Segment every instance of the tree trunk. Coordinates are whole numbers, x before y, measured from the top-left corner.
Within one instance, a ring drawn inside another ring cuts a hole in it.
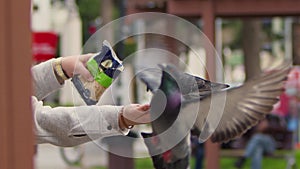
[[[101,3],[101,7],[100,12],[102,20],[102,26],[103,26],[112,21],[113,17],[113,0],[102,0]],[[101,35],[101,36],[105,36],[105,39],[109,41],[109,42],[113,42],[113,38],[112,31],[109,31],[108,33],[107,31],[105,35]]]
[[[261,73],[260,63],[260,59],[259,55],[261,43],[261,20],[252,18],[248,18],[243,20],[242,36],[242,46],[244,53],[244,62],[245,68],[246,80],[250,79],[257,75]]]
[[[293,36],[292,34],[293,40],[293,64],[298,65],[300,65],[300,24],[294,24],[293,27]]]

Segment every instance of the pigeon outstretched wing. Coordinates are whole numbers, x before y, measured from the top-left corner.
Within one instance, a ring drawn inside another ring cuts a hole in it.
[[[263,74],[255,79],[245,82],[242,86],[219,92],[212,93],[212,95],[200,99],[196,101],[189,101],[182,110],[182,114],[193,110],[193,104],[198,104],[199,100],[201,106],[198,113],[197,119],[195,124],[201,132],[200,139],[205,140],[211,135],[211,140],[214,142],[226,142],[232,139],[239,137],[265,117],[266,115],[272,111],[274,104],[278,102],[280,94],[284,91],[284,85],[291,67],[289,65],[285,65],[277,69]]]

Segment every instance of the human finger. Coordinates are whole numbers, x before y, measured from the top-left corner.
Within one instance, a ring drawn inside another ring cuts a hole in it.
[[[138,110],[142,111],[146,111],[150,109],[150,105],[148,104],[142,104],[144,105],[139,105]]]
[[[75,72],[76,74],[80,74],[82,77],[88,81],[92,82],[94,79],[90,72],[87,70],[89,69],[87,69],[82,65],[78,65],[76,71]]]
[[[80,56],[79,55],[79,60],[83,63],[85,63],[94,55],[96,54],[90,53],[87,54],[84,54]]]

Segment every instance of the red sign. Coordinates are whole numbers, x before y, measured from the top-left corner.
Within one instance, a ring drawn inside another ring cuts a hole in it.
[[[57,49],[58,37],[56,33],[50,32],[34,32],[32,38],[33,42],[32,46],[33,58],[34,61],[39,62],[45,61],[55,57],[55,56]]]

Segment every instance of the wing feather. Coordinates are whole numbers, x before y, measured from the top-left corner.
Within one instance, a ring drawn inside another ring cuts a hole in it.
[[[213,142],[226,142],[239,137],[252,127],[257,124],[259,120],[263,119],[273,109],[273,105],[277,102],[280,95],[284,89],[284,84],[291,67],[286,65],[269,73],[263,73],[262,75],[255,79],[245,82],[242,86],[217,93],[212,93],[213,97],[219,97],[219,95],[226,94],[226,100],[219,99],[213,100],[211,95],[201,99],[200,105],[201,104],[195,124],[201,132],[205,133],[206,136],[199,139],[207,139],[210,135]],[[225,102],[223,110],[218,109],[210,110],[211,106],[215,106],[222,105],[222,101]],[[210,114],[217,118],[206,118]],[[189,107],[188,103],[186,107]],[[218,123],[218,125],[214,124]]]

